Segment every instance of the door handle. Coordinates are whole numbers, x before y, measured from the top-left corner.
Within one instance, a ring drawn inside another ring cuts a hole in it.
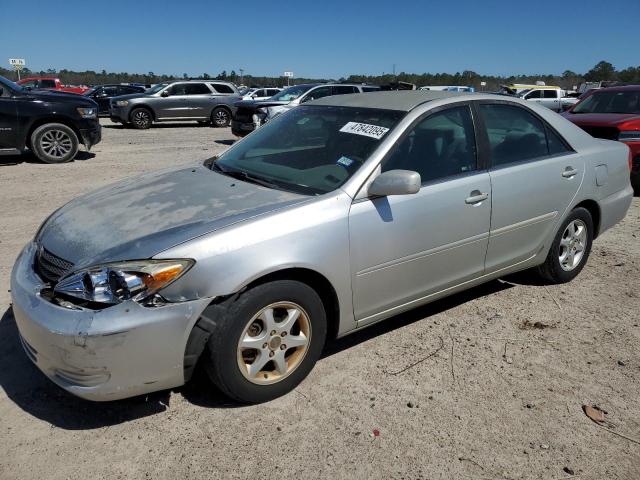
[[[567,166],[561,175],[565,178],[571,178],[578,174],[578,170],[573,168],[574,167]]]
[[[489,195],[488,193],[483,193],[478,190],[475,190],[470,193],[470,196],[465,199],[465,203],[468,204],[472,205],[477,204],[487,199],[488,199]]]

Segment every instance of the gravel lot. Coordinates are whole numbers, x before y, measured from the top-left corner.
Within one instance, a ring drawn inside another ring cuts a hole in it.
[[[30,156],[0,158],[0,479],[132,478],[295,478],[516,479],[640,479],[640,200],[636,198],[625,221],[596,241],[588,265],[574,283],[548,287],[533,284],[525,275],[505,278],[400,316],[329,345],[323,359],[295,392],[267,404],[247,407],[230,404],[210,387],[200,372],[192,383],[178,390],[106,404],[91,403],[68,395],[45,378],[27,359],[19,344],[8,291],[10,270],[19,251],[50,212],[74,197],[133,174],[202,160],[226,148],[234,140],[229,130],[168,124],[145,131],[126,130],[104,120],[103,142],[74,162],[63,165],[42,165]],[[608,430],[587,419],[580,406],[594,404],[607,411]]]

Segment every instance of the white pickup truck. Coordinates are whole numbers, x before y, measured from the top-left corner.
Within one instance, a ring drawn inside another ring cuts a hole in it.
[[[534,89],[525,90],[519,93],[519,97],[528,101],[535,102],[557,112],[561,112],[573,106],[578,100],[578,98],[571,97],[567,97],[564,90],[557,88],[536,88]]]

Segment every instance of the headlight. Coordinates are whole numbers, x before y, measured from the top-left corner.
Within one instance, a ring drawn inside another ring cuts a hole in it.
[[[195,261],[188,259],[179,260],[147,260],[105,264],[75,272],[61,279],[55,287],[53,292],[90,302],[106,304],[116,304],[128,300],[140,301],[146,299],[173,282],[189,270]]]
[[[120,107],[124,107],[128,105],[128,100],[117,100],[115,103],[116,106]]]
[[[96,118],[96,108],[77,108],[77,110],[81,117],[90,119],[91,118]]]
[[[640,130],[638,131],[622,131],[619,133],[618,140],[621,141],[640,141]]]

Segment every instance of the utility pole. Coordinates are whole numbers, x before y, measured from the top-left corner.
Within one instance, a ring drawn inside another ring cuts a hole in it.
[[[395,78],[396,74],[396,65],[394,62],[393,67],[393,75]]]
[[[243,74],[244,70],[243,68],[239,68],[241,80],[240,78],[240,84],[243,85]]]

